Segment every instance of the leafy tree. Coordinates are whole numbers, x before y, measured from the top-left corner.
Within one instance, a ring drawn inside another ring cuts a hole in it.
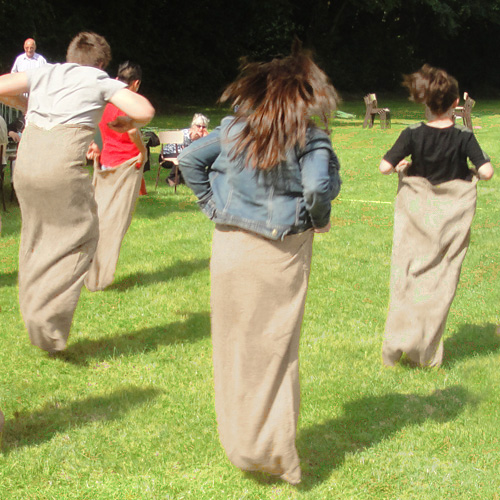
[[[65,0],[0,0],[0,18],[4,20],[0,36],[0,71],[9,71],[15,56],[21,52],[24,38],[34,37],[41,52],[50,62],[64,61],[67,44],[75,34],[82,30],[94,30],[107,38],[113,50],[113,61],[108,71],[113,75],[119,62],[129,59],[139,62],[144,70],[144,92],[159,101],[215,99],[226,84],[234,78],[242,55],[257,60],[268,59],[280,53],[287,53],[295,35],[316,52],[318,61],[327,71],[338,88],[345,91],[360,92],[398,89],[402,73],[415,70],[424,62],[445,67],[469,90],[491,90],[500,87],[500,80],[495,43],[500,33],[500,0],[308,0],[200,0],[190,3],[183,0],[152,0],[139,4],[131,0],[88,0],[84,2],[69,2]]]

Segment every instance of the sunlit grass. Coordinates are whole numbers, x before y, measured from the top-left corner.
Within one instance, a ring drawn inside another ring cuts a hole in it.
[[[445,360],[441,369],[421,370],[404,364],[387,370],[381,366],[380,351],[387,308],[396,176],[383,177],[376,170],[381,157],[405,126],[421,118],[421,108],[405,101],[379,102],[392,110],[392,129],[362,129],[363,102],[344,102],[340,109],[357,115],[355,120],[334,120],[332,141],[342,163],[343,189],[333,204],[331,232],[315,238],[312,273],[301,342],[302,407],[297,440],[304,480],[297,489],[264,475],[244,474],[229,464],[218,441],[214,411],[209,318],[209,265],[212,224],[200,213],[189,190],[181,185],[176,194],[165,183],[166,171],[162,171],[158,191],[154,189],[157,162],[146,176],[149,194],[139,200],[133,222],[124,241],[114,284],[103,292],[82,292],[66,353],[53,358],[30,345],[17,305],[17,258],[20,224],[19,208],[11,203],[3,214],[0,244],[0,407],[7,417],[0,463],[0,499],[22,499],[256,499],[441,499],[500,498],[500,433],[497,416],[500,405],[500,337],[495,336],[500,300],[499,272],[500,252],[500,176],[478,186],[478,207],[472,230],[471,243],[445,334]],[[498,102],[477,103],[473,114],[476,136],[495,164],[500,155]],[[155,118],[154,126],[179,129],[188,125],[194,112],[205,112],[215,128],[225,110],[211,106]]]

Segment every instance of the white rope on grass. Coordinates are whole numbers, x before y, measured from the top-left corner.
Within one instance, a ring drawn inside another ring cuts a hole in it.
[[[388,204],[392,205],[393,203],[392,201],[388,201],[368,200],[349,199],[339,198],[338,198],[339,202],[340,201],[357,202],[362,203],[384,204]]]
[[[370,200],[347,199],[341,198],[337,198],[338,201],[356,202],[361,203],[384,204],[391,205],[395,202],[390,201]],[[484,208],[478,207],[476,207],[476,210],[481,210]]]

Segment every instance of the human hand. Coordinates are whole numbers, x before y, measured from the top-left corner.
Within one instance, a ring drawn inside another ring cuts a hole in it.
[[[399,173],[403,172],[408,169],[411,165],[411,162],[405,159],[402,159],[395,167],[395,171]]]
[[[142,152],[140,152],[135,166],[138,171],[141,168],[145,162],[145,158]]]
[[[121,115],[114,120],[107,123],[107,126],[112,130],[119,133],[123,133],[127,132],[131,129],[135,128],[135,125],[133,121],[130,117]]]
[[[100,156],[100,150],[97,144],[93,141],[92,141],[89,146],[86,154],[86,158],[89,160],[94,160]]]
[[[493,177],[494,171],[491,162],[487,162],[477,169],[477,174],[479,179],[482,180],[489,180]]]
[[[208,135],[208,131],[206,127],[206,126],[197,125],[193,125],[190,130],[190,136],[192,141],[198,140],[199,139]]]
[[[11,131],[9,133],[8,131],[8,136],[14,141],[12,142],[19,143],[21,138],[19,134],[15,132]]]
[[[331,224],[329,220],[328,224],[323,227],[319,228],[315,227],[314,229],[314,233],[325,233],[329,232],[331,228]]]

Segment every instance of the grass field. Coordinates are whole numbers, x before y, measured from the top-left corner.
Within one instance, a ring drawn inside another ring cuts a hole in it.
[[[17,299],[17,257],[20,228],[19,208],[11,203],[3,214],[0,244],[0,407],[7,416],[0,463],[0,500],[253,499],[500,499],[500,338],[495,334],[500,308],[500,175],[478,186],[478,207],[472,230],[471,243],[445,333],[445,360],[441,369],[423,370],[404,364],[388,370],[381,365],[380,351],[388,302],[393,207],[397,178],[378,174],[379,160],[404,127],[420,119],[422,109],[404,100],[379,103],[392,109],[392,129],[362,129],[363,102],[345,102],[340,109],[357,115],[356,120],[333,120],[332,142],[342,164],[343,187],[339,198],[333,202],[331,232],[315,238],[313,265],[301,343],[301,380],[302,402],[297,441],[304,481],[296,488],[267,476],[242,473],[228,462],[218,440],[214,411],[209,318],[209,262],[212,225],[198,210],[190,190],[181,185],[176,194],[165,184],[166,170],[156,191],[154,185],[157,162],[146,176],[149,194],[139,200],[133,222],[124,241],[114,284],[103,292],[91,293],[83,289],[65,355],[54,358],[31,346],[20,316]],[[478,102],[473,114],[476,135],[495,166],[500,162],[500,101]],[[152,125],[163,128],[186,127],[195,111],[202,111],[211,118],[210,128],[215,127],[225,110],[181,108],[173,115],[157,117]]]

